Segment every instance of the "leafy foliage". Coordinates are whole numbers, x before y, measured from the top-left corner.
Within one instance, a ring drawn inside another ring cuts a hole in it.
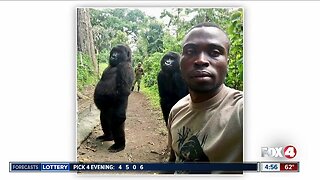
[[[97,56],[98,62],[101,63],[108,63],[108,59],[109,57],[110,51],[106,49],[103,49],[102,52],[100,52]]]
[[[82,90],[83,87],[87,85],[92,85],[96,83],[97,82],[97,78],[94,72],[94,68],[92,62],[92,61],[88,55],[80,53],[78,53],[77,60],[77,86],[78,90]]]
[[[241,9],[237,10],[237,11],[233,12],[231,16],[231,20],[228,28],[228,32],[231,44],[231,50],[229,56],[229,65],[228,74],[226,79],[226,83],[227,85],[236,89],[242,90],[243,88],[243,18],[242,14],[243,14]]]
[[[144,69],[145,73],[144,78],[144,83],[146,87],[151,87],[157,85],[157,75],[160,70],[160,61],[161,59],[164,55],[164,53],[161,53],[157,52],[153,54],[149,57],[150,58],[145,59],[144,64]]]

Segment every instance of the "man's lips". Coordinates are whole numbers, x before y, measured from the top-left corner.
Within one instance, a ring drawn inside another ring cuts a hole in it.
[[[213,77],[213,75],[206,71],[193,71],[192,73],[191,71],[190,77],[193,78],[209,77]]]

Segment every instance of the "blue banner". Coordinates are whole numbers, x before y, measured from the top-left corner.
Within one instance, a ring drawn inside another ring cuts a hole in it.
[[[35,163],[35,162],[26,163],[20,162],[9,162],[9,171],[12,172],[68,172],[91,171],[188,171],[197,172],[224,171],[258,171],[258,163],[195,163],[88,163],[56,162]]]

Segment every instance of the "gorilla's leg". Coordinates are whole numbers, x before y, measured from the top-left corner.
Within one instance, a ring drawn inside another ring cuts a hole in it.
[[[127,96],[120,98],[117,104],[118,104],[117,108],[115,109],[114,110],[112,125],[112,133],[114,140],[115,143],[107,149],[111,152],[118,152],[124,149],[125,147],[125,133],[124,128],[125,128],[126,112],[127,107],[128,103],[128,96]]]
[[[112,141],[113,139],[111,128],[112,128],[111,125],[110,121],[112,120],[112,108],[107,108],[109,109],[101,110],[100,116],[101,126],[104,134],[101,136],[97,137],[97,140],[102,141]]]
[[[119,124],[113,126],[112,131],[115,135],[114,136],[114,141],[115,143],[108,148],[108,151],[111,152],[118,152],[124,150],[125,146],[125,132],[124,128],[125,126],[125,122],[123,122],[123,123],[119,125]]]
[[[164,119],[165,122],[167,127],[168,121],[168,119],[171,108],[170,110],[170,106],[167,101],[161,101],[160,103]]]
[[[168,122],[169,113],[165,112],[163,113],[165,114],[163,114],[166,126],[167,128]]]

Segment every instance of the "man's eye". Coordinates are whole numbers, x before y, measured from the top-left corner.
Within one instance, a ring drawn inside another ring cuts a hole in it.
[[[220,52],[219,50],[213,50],[211,51],[210,51],[209,55],[212,57],[216,57],[222,54]]]
[[[195,53],[194,49],[187,49],[185,53],[188,55],[191,55]]]

